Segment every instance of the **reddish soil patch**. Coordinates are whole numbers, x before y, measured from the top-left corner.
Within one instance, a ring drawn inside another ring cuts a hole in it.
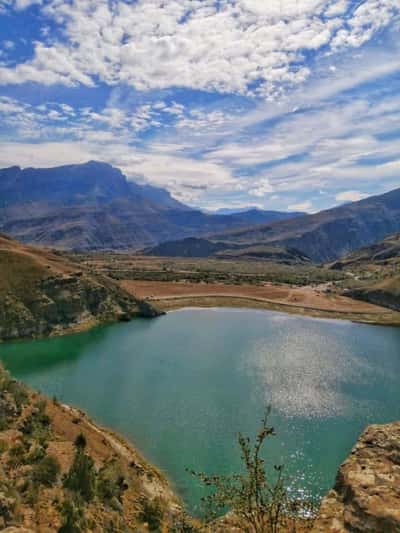
[[[339,295],[325,292],[322,288],[281,286],[266,284],[262,286],[246,285],[206,284],[197,284],[184,282],[164,282],[123,280],[120,284],[128,291],[138,297],[153,300],[171,299],[180,297],[221,296],[227,296],[254,299],[273,303],[340,313],[360,313],[377,314],[388,313],[387,309]]]

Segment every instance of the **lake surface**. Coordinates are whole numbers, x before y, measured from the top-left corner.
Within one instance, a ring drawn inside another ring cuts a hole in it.
[[[210,473],[228,473],[237,471],[240,461],[236,438],[238,431],[254,435],[266,404],[272,405],[271,420],[278,434],[266,445],[266,458],[276,463],[283,462],[295,486],[303,488],[315,496],[323,495],[333,483],[338,466],[347,455],[363,428],[369,423],[382,423],[400,418],[400,329],[313,319],[266,311],[217,309],[187,309],[153,320],[138,319],[132,322],[98,328],[82,334],[45,340],[0,345],[0,357],[13,375],[45,393],[82,408],[96,421],[125,435],[153,462],[165,471],[193,512],[197,511],[201,488],[185,471],[186,467]]]

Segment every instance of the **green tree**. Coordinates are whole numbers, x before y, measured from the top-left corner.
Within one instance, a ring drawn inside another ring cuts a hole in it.
[[[84,447],[80,446],[77,446],[74,460],[72,465],[64,480],[64,487],[81,495],[84,500],[88,502],[94,498],[96,486],[96,471],[93,458],[88,455],[84,452]]]

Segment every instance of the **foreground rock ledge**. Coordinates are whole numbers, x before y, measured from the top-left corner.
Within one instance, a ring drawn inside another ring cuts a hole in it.
[[[385,425],[372,425],[368,427],[358,440],[349,457],[342,465],[339,470],[334,487],[323,500],[319,516],[313,529],[313,533],[322,533],[331,532],[340,533],[344,532],[361,533],[398,533],[400,529],[400,421]]]

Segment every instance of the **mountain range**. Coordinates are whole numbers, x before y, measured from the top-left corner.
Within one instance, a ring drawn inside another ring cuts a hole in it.
[[[91,161],[87,163],[50,168],[21,168],[16,166],[0,170],[0,231],[23,242],[63,249],[86,250],[106,249],[135,250],[145,249],[150,255],[179,255],[189,257],[251,257],[275,260],[279,258],[297,261],[331,262],[364,246],[368,246],[400,230],[400,189],[312,214],[282,212],[253,209],[226,214],[206,213],[189,207],[175,199],[164,189],[141,184],[128,179],[120,170],[106,163]]]
[[[106,163],[91,161],[84,164],[70,165],[52,168],[21,168],[16,166],[0,170],[0,231],[14,237],[23,242],[68,249],[136,249],[157,244],[163,241],[201,235],[285,219],[302,214],[282,212],[254,210],[228,215],[207,214],[189,207],[174,199],[166,190],[128,180],[120,170]]]
[[[212,243],[218,242],[220,247],[224,246],[225,254],[228,249],[234,250],[240,247],[245,248],[276,247],[280,248],[293,249],[316,262],[325,262],[332,261],[361,247],[370,245],[384,238],[390,234],[400,231],[400,188],[378,196],[373,196],[359,201],[322,211],[316,214],[299,216],[295,218],[264,224],[243,229],[237,229],[209,236],[208,240]],[[190,255],[190,251],[183,253],[181,243],[179,243],[180,253],[184,255]],[[193,242],[188,243],[193,249]],[[174,251],[169,246],[171,255]]]

